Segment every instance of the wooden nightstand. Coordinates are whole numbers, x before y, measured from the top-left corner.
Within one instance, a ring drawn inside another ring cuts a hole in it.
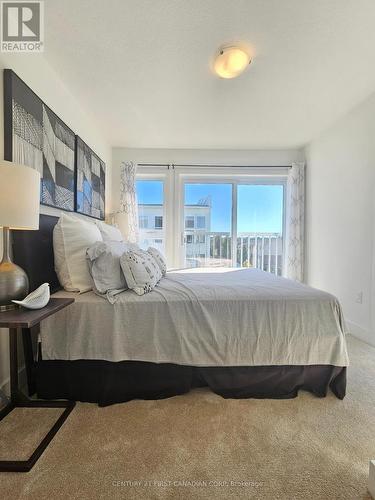
[[[28,472],[34,465],[62,425],[74,407],[76,402],[70,401],[56,401],[34,400],[30,399],[20,391],[18,384],[18,369],[17,336],[18,332],[21,328],[23,335],[27,335],[33,327],[37,326],[41,321],[73,303],[75,299],[69,298],[51,298],[48,304],[43,309],[37,310],[32,310],[20,309],[4,312],[0,312],[0,328],[9,328],[10,364],[10,398],[9,402],[0,412],[0,421],[15,408],[66,408],[38,446],[28,460],[6,461],[0,461],[0,472]]]

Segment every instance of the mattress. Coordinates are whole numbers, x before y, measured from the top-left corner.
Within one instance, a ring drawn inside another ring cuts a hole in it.
[[[140,296],[129,290],[120,294],[116,303],[112,304],[91,292],[79,295],[66,292],[57,292],[54,297],[74,296],[76,302],[41,323],[42,356],[44,360],[79,360],[140,361],[205,367],[218,366],[319,365],[348,366],[348,357],[345,338],[345,325],[340,304],[334,296],[308,286],[255,269],[211,268],[200,268],[170,272],[151,293]]]

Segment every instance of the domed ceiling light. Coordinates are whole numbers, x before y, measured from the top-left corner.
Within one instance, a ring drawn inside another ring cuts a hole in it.
[[[251,58],[249,54],[243,49],[239,47],[233,46],[221,48],[215,59],[214,64],[214,70],[219,77],[228,79],[237,77],[246,69],[251,62]]]

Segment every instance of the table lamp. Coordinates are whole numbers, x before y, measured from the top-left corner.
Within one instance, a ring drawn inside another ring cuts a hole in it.
[[[3,229],[3,254],[0,266],[0,312],[18,307],[10,301],[24,299],[28,293],[29,289],[28,277],[23,269],[12,262],[10,254],[10,230],[37,230],[39,226],[40,182],[40,175],[38,171],[29,167],[6,161],[0,160],[0,225]]]

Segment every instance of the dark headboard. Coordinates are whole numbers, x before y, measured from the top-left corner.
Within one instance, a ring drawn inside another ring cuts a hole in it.
[[[33,231],[28,231],[20,230],[12,231],[12,238],[13,258],[14,262],[23,268],[28,275],[29,281],[30,291],[34,290],[43,283],[48,282],[50,286],[51,293],[61,289],[59,282],[54,269],[53,234],[53,229],[58,221],[58,217],[46,215],[40,215],[39,230]]]

